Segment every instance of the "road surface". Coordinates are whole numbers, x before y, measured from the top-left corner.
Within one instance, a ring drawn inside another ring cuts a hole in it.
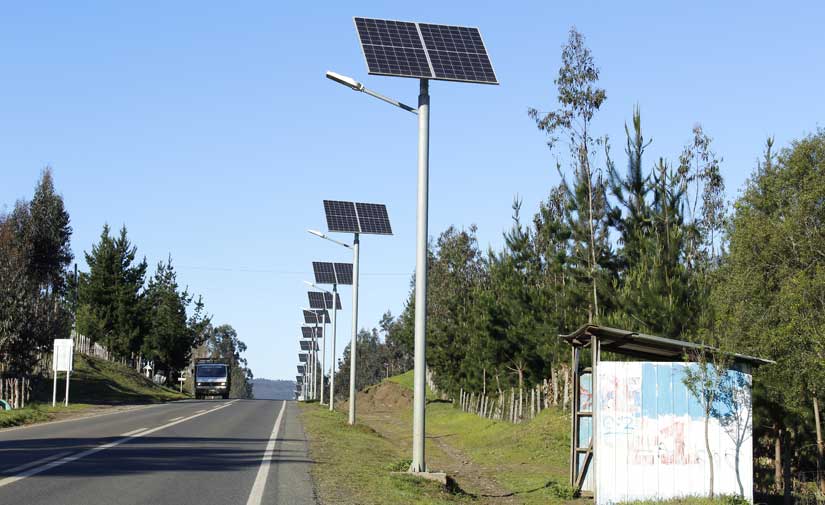
[[[309,474],[310,465],[305,436],[298,417],[296,402],[268,400],[195,400],[148,406],[105,415],[0,431],[0,504],[44,505],[49,504],[107,505],[144,504],[205,505],[315,504],[313,489]]]

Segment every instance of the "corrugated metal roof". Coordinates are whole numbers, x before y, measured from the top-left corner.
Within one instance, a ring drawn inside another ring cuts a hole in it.
[[[571,345],[580,347],[588,345],[593,336],[600,340],[602,350],[652,361],[682,361],[688,352],[699,352],[712,353],[720,351],[710,346],[603,326],[587,324],[570,334],[560,336]],[[733,353],[729,353],[737,363],[747,363],[753,366],[758,366],[776,363],[770,360]]]

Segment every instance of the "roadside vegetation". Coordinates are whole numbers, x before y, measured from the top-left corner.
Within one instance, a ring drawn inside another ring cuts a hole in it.
[[[347,403],[343,402],[336,413],[314,403],[301,403],[304,428],[309,438],[311,455],[316,463],[312,471],[323,503],[422,503],[541,504],[573,501],[572,490],[566,484],[569,447],[569,418],[557,409],[547,409],[533,420],[518,425],[485,419],[462,412],[449,403],[440,401],[433,394],[427,409],[427,452],[430,470],[447,472],[452,480],[446,488],[435,483],[393,473],[406,471],[410,463],[412,412],[412,371],[390,378],[358,394],[358,424],[352,428],[346,424]]]
[[[725,168],[752,174],[740,191],[728,191],[723,176],[725,162],[711,135],[699,122],[684,125],[684,148],[650,156],[652,133],[645,128],[644,104],[626,104],[628,115],[623,139],[610,139],[601,132],[599,113],[610,93],[601,87],[599,67],[582,34],[572,28],[563,49],[552,96],[528,113],[551,152],[547,171],[561,176],[534,209],[527,209],[516,195],[512,205],[512,226],[503,232],[503,247],[484,250],[478,241],[476,224],[449,226],[431,241],[428,276],[427,361],[431,382],[439,397],[457,399],[462,392],[491,398],[496,408],[516,396],[516,413],[530,412],[531,390],[539,386],[547,406],[563,406],[570,397],[569,347],[556,337],[590,323],[710,345],[718,349],[775,360],[776,364],[759,368],[753,375],[753,437],[754,485],[757,496],[782,497],[787,505],[799,489],[815,486],[825,495],[825,444],[821,408],[825,386],[825,225],[825,130],[784,132],[793,139],[780,148],[771,136],[752,145],[754,165]],[[412,289],[398,318],[387,312],[376,328],[358,333],[360,363],[356,379],[359,389],[413,367],[414,293]],[[348,397],[349,346],[335,385],[340,399]],[[517,423],[528,417],[518,413]]]
[[[127,364],[139,371],[149,362],[154,373],[163,377],[169,385],[176,385],[179,372],[189,367],[193,356],[226,359],[232,367],[234,397],[250,397],[252,373],[242,355],[247,348],[230,325],[214,325],[202,298],[179,284],[171,256],[158,263],[151,275],[146,258],[140,259],[124,225],[115,233],[104,223],[99,239],[84,256],[87,269],[77,268],[71,246],[72,229],[69,214],[55,186],[52,170],[46,167],[37,183],[31,200],[18,200],[9,213],[0,212],[0,397],[16,408],[37,400],[34,389],[49,373],[53,340],[82,335],[76,342],[76,352],[104,357],[113,362]]]
[[[46,378],[36,381],[33,385],[33,402],[23,408],[0,412],[0,428],[43,422],[76,415],[84,411],[100,410],[103,406],[157,403],[188,398],[188,394],[182,394],[176,390],[158,385],[130,368],[114,362],[78,354],[75,358],[75,369],[71,376],[70,393],[70,403],[67,408],[62,405],[65,388],[65,380],[61,374],[57,388],[57,406],[51,407],[52,388],[53,382]]]

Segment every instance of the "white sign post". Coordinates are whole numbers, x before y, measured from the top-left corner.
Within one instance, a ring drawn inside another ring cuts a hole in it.
[[[52,406],[56,405],[56,397],[57,377],[59,371],[66,371],[66,385],[64,405],[68,407],[69,391],[69,377],[72,370],[73,362],[73,355],[74,341],[71,339],[54,339],[53,362],[53,399]]]
[[[182,387],[186,379],[185,376],[185,372],[181,371],[178,380],[180,384],[180,391],[182,394]]]

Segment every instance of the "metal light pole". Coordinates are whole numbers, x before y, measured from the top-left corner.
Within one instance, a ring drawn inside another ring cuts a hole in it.
[[[331,353],[330,379],[329,392],[329,410],[334,411],[334,387],[335,367],[336,345],[337,319],[337,306],[338,302],[337,287],[337,283],[333,283],[332,292],[320,287],[313,283],[305,281],[304,282],[313,288],[328,294],[331,294],[332,298],[332,330]],[[345,244],[341,244],[347,247],[350,247]]]
[[[425,455],[425,415],[426,393],[426,323],[427,301],[427,249],[428,227],[428,183],[429,161],[429,123],[430,101],[428,90],[428,80],[421,78],[418,105],[418,124],[419,128],[418,151],[418,179],[417,202],[415,298],[414,351],[414,401],[413,434],[413,455],[410,472],[426,472]]]
[[[311,346],[312,346],[311,353],[313,357],[313,368],[312,372],[313,386],[312,384],[313,392],[313,400],[318,399],[317,378],[317,350],[316,352],[317,342],[318,324],[316,319],[315,327],[315,331],[313,331],[312,343]]]
[[[358,301],[359,257],[359,234],[355,232],[352,246],[334,239],[319,231],[310,229],[309,228],[308,233],[353,250],[353,273],[352,296],[353,315],[352,320],[352,336],[350,350],[351,363],[350,364],[350,382],[348,423],[351,425],[355,424],[355,405],[356,401],[355,386],[355,382],[357,335]],[[333,321],[332,366],[330,389],[330,410],[333,410],[334,382],[336,324],[337,306],[337,284],[333,284]]]
[[[353,243],[353,292],[352,305],[353,309],[352,324],[352,337],[350,351],[350,356],[351,360],[350,367],[349,404],[348,422],[351,426],[355,424],[356,408],[356,366],[358,319],[358,296],[359,274],[359,234],[355,233]]]
[[[324,375],[326,366],[325,364],[326,332],[327,319],[326,315],[323,315],[324,319],[322,326],[322,332],[321,336],[322,342],[321,346],[322,354],[320,384],[320,404],[323,405],[324,403]]]
[[[351,352],[350,387],[349,424],[355,424],[355,376],[357,324],[358,248],[358,235],[356,232],[353,244],[354,259],[353,264],[353,326]],[[325,76],[331,80],[355,90],[359,91],[414,114],[418,114],[417,109],[368,89],[359,82],[349,77],[328,71]],[[420,234],[421,190],[420,186],[421,176],[421,141],[419,141],[419,232]],[[424,195],[424,257],[426,269],[426,189]],[[426,103],[429,104],[429,99],[427,93],[427,81],[422,79],[422,91],[426,99]],[[416,349],[418,349],[418,326],[416,317]],[[428,132],[429,119],[427,115],[426,127]],[[421,128],[422,121],[419,117],[419,130]],[[415,300],[418,301],[418,289]],[[423,424],[421,431],[423,437]],[[418,98],[421,104],[421,97]],[[426,172],[424,181],[426,182]],[[416,367],[418,362],[416,357]],[[423,416],[423,407],[421,411]]]
[[[337,284],[333,284],[333,289],[332,293],[333,299],[332,337],[331,348],[330,386],[329,393],[329,410],[334,411],[334,388],[335,366],[336,340],[337,301]]]

